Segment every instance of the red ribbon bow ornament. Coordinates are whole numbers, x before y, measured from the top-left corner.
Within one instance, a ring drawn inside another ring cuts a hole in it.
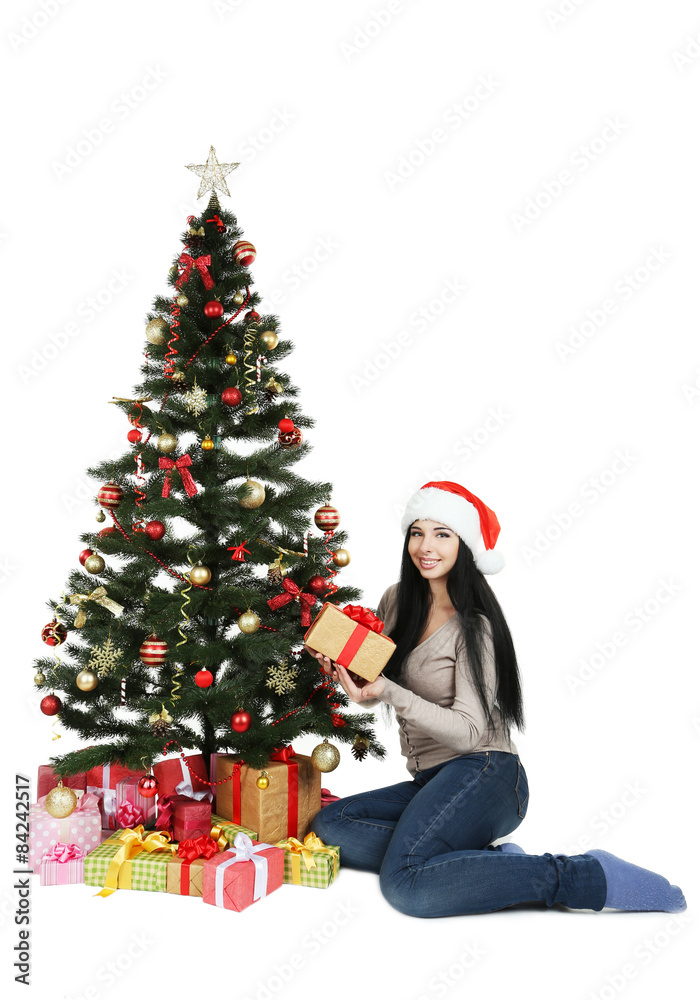
[[[302,592],[300,587],[293,581],[285,577],[282,581],[284,592],[267,601],[271,610],[275,610],[298,598],[301,609],[301,622],[302,626],[309,626],[311,623],[311,610],[317,599],[316,595]]]
[[[165,456],[159,457],[159,468],[167,470],[162,489],[162,497],[167,499],[170,495],[171,487],[171,474],[174,469],[180,473],[185,491],[190,498],[197,493],[197,487],[189,471],[192,461],[189,454],[185,454],[176,460],[173,460]]]

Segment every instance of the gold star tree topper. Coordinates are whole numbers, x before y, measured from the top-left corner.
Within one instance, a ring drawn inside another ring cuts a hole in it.
[[[228,196],[230,195],[225,179],[226,175],[233,171],[240,163],[221,164],[217,161],[215,148],[211,145],[206,164],[197,165],[190,164],[186,167],[201,178],[197,198],[201,198],[210,189],[213,193],[218,189]]]

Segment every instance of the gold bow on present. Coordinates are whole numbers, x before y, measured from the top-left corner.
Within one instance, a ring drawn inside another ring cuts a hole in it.
[[[229,843],[223,832],[223,827],[216,825],[212,825],[210,832],[210,836],[217,844],[219,852],[228,850]]]
[[[70,603],[74,605],[78,605],[78,611],[74,623],[75,628],[82,628],[86,620],[86,612],[85,603],[89,601],[94,601],[109,610],[115,617],[119,617],[125,608],[107,596],[107,592],[104,586],[100,586],[87,595],[75,594],[70,596]]]
[[[297,838],[291,836],[278,842],[274,847],[283,848],[290,851],[291,857],[293,884],[301,885],[300,857],[303,857],[307,871],[317,866],[312,852],[316,852],[329,854],[333,859],[333,877],[337,877],[338,863],[338,854],[332,847],[324,845],[323,841],[311,830],[306,836],[302,844]]]
[[[131,867],[130,863],[121,871],[123,865],[128,862],[137,854],[143,851],[152,852],[169,850],[171,854],[175,854],[178,845],[170,843],[170,835],[166,832],[153,831],[144,836],[145,829],[142,824],[130,829],[123,830],[118,839],[121,845],[110,862],[105,881],[105,887],[96,895],[106,897],[110,895],[118,888],[131,889]]]
[[[190,226],[189,233],[191,235],[205,236],[205,231],[204,227],[201,227],[197,230]]]

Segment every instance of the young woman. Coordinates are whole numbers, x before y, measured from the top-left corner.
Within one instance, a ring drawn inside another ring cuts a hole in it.
[[[522,902],[561,903],[570,908],[675,911],[687,907],[682,891],[662,877],[598,849],[579,855],[527,855],[516,844],[491,845],[517,828],[526,814],[529,795],[526,773],[509,733],[512,725],[524,730],[521,688],[513,642],[498,601],[483,575],[502,569],[504,559],[493,549],[501,528],[495,515],[481,500],[456,483],[430,481],[410,498],[401,525],[405,538],[399,583],[387,588],[377,610],[397,648],[383,673],[372,684],[306,646],[355,703],[393,705],[400,725],[401,750],[413,780],[342,798],[319,811],[311,827],[325,842],[340,846],[341,865],[379,873],[381,891],[391,905],[410,916],[431,917],[488,912]]]

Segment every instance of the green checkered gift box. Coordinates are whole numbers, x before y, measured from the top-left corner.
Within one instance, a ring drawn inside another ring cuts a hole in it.
[[[169,834],[162,831],[145,831],[143,825],[131,829],[121,830],[116,832],[85,857],[85,884],[104,887],[98,895],[108,896],[117,889],[128,889],[159,892],[166,892],[166,869],[178,846],[171,843]]]
[[[285,849],[284,876],[284,883],[311,887],[328,888],[338,875],[340,850],[336,845],[324,845],[322,840],[311,830],[302,843],[292,836],[273,845]]]
[[[247,835],[252,840],[259,840],[258,833],[242,826],[236,824],[216,814],[212,814],[211,821],[213,827],[218,827],[229,845],[233,846],[236,834],[241,831]],[[217,835],[216,838],[212,832],[212,836],[215,840],[219,840]]]

